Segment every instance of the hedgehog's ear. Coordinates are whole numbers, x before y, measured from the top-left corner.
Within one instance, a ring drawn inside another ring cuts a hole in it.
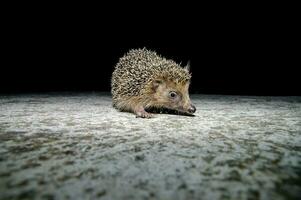
[[[185,69],[189,72],[190,72],[190,60],[189,60],[184,68]]]
[[[156,91],[158,87],[162,84],[163,84],[163,80],[161,79],[155,79],[152,84],[153,84],[153,90]]]

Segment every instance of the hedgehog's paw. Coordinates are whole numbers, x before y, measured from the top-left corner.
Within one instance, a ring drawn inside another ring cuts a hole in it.
[[[135,109],[134,110],[135,115],[136,113],[136,118],[152,118],[153,116],[153,115],[145,111],[143,107],[139,107]]]
[[[153,115],[145,111],[144,112],[136,113],[136,118],[152,118],[153,116]]]

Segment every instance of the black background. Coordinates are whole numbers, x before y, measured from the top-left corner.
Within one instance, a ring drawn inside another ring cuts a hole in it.
[[[254,95],[300,95],[299,84],[299,78],[297,68],[300,64],[297,58],[297,27],[280,12],[272,13],[265,11],[250,11],[242,10],[238,12],[220,10],[209,12],[196,11],[181,15],[175,10],[169,13],[161,12],[165,17],[156,17],[158,13],[150,12],[126,12],[119,15],[113,14],[104,14],[100,15],[101,11],[93,12],[79,10],[71,12],[64,10],[56,11],[42,10],[35,12],[25,12],[16,16],[8,15],[2,38],[2,45],[3,54],[0,92],[8,94],[30,92],[42,93],[52,91],[110,91],[110,82],[112,71],[119,58],[130,49],[144,47],[156,51],[161,55],[174,60],[185,65],[190,59],[192,76],[191,93],[217,94]]]

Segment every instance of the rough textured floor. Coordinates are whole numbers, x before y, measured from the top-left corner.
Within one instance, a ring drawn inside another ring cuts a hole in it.
[[[298,199],[301,195],[301,97],[261,97],[192,95],[192,100],[197,108],[196,117],[159,114],[152,119],[135,118],[133,114],[115,111],[111,106],[111,97],[107,94],[65,94],[4,96],[0,97],[0,199],[118,199],[122,200],[149,199],[175,200],[180,199]]]

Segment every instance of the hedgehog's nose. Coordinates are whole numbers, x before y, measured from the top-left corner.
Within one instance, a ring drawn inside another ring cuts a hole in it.
[[[193,105],[192,104],[188,110],[188,112],[193,113],[195,113],[196,109],[197,108]]]

